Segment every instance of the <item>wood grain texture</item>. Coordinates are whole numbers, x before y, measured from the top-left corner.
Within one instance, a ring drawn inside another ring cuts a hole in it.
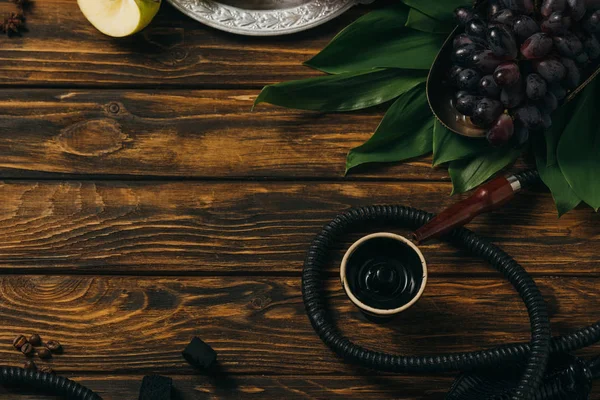
[[[289,110],[262,104],[252,113],[252,105],[258,91],[236,90],[218,91],[141,91],[12,90],[0,90],[0,177],[44,177],[50,174],[75,174],[81,176],[104,176],[108,175],[200,178],[343,179],[346,155],[350,149],[360,145],[372,135],[384,114],[383,109],[347,114],[325,114]],[[449,180],[447,170],[432,168],[430,158],[393,166],[381,166],[349,175],[348,179],[384,178],[397,180]]]
[[[68,87],[138,87],[142,86],[201,87],[260,87],[265,84],[320,75],[315,71],[301,65],[323,48],[336,33],[373,6],[358,8],[323,26],[305,33],[279,38],[255,38],[232,35],[212,29],[182,15],[166,3],[151,25],[139,34],[123,39],[110,38],[100,33],[86,20],[74,0],[38,0],[33,13],[28,16],[29,33],[11,40],[3,39],[0,60],[0,84],[7,86]],[[1,7],[7,11],[13,8],[7,5]],[[386,0],[377,5],[385,5]]]
[[[299,278],[271,277],[113,277],[31,276],[5,276],[0,278],[0,356],[4,363],[22,365],[24,357],[11,346],[15,335],[37,332],[45,338],[58,340],[63,344],[64,354],[55,356],[50,364],[60,373],[101,372],[115,374],[155,373],[188,375],[196,372],[182,359],[181,352],[192,336],[198,335],[218,352],[219,371],[224,374],[279,375],[295,375],[300,372],[318,375],[378,375],[344,363],[327,348],[316,335],[305,314]],[[433,276],[420,302],[387,325],[377,325],[367,321],[345,296],[338,279],[330,278],[326,285],[331,311],[341,332],[351,339],[375,350],[420,355],[442,352],[468,351],[509,342],[527,340],[529,328],[525,309],[510,285],[495,278],[461,280]],[[599,318],[594,306],[600,300],[596,289],[599,280],[588,278],[538,278],[537,282],[548,303],[554,334],[562,334],[595,322]],[[587,349],[583,354],[592,355],[598,353],[598,347]]]
[[[206,377],[202,375],[194,376],[172,376],[175,400],[193,400],[204,399],[208,400],[227,399],[309,399],[313,400],[350,399],[380,400],[385,399],[410,400],[442,400],[454,380],[450,377],[396,376],[367,376],[361,377],[308,375],[284,376],[270,376],[226,375]],[[93,376],[72,375],[71,378],[100,394],[104,400],[137,399],[143,375],[107,375]],[[16,397],[17,390],[8,391],[14,400],[40,400],[39,395],[33,394]],[[43,399],[54,399],[48,396]]]
[[[450,184],[370,182],[339,183],[323,182],[100,182],[54,181],[22,182],[8,181],[0,186],[0,238],[0,270],[11,273],[56,272],[103,274],[117,273],[138,274],[282,274],[299,273],[308,246],[320,229],[338,213],[351,207],[372,204],[402,204],[437,212],[457,199],[448,196]],[[524,192],[503,209],[479,218],[470,225],[472,229],[500,245],[534,274],[597,275],[600,245],[597,229],[599,215],[588,209],[577,210],[558,220],[550,194]],[[431,273],[467,275],[496,274],[481,261],[443,243],[434,242],[423,247]],[[333,260],[335,266],[351,241],[366,233],[393,227],[373,228],[351,235],[336,250]],[[405,229],[393,229],[405,235],[410,232]]]

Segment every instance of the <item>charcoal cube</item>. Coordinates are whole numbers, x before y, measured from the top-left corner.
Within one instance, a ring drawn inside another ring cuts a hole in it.
[[[207,344],[197,337],[194,337],[184,350],[182,354],[186,361],[197,368],[203,369],[207,369],[211,367],[215,362],[217,357],[217,353]]]
[[[139,395],[139,400],[172,400],[172,379],[170,378],[158,375],[144,376]]]

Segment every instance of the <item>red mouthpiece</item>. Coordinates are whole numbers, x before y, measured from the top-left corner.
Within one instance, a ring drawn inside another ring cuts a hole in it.
[[[455,228],[462,226],[468,223],[476,216],[496,209],[505,204],[513,198],[515,193],[520,189],[520,183],[512,177],[508,178],[504,177],[499,177],[481,186],[468,198],[459,202],[440,213],[428,223],[417,230],[413,234],[413,239],[419,244],[433,238],[439,237],[449,232]]]

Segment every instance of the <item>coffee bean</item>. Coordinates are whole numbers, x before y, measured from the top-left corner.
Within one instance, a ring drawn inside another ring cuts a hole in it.
[[[37,353],[38,355],[41,359],[48,359],[52,357],[52,353],[51,352],[48,348],[42,347],[44,348],[40,348]]]
[[[27,356],[32,356],[34,352],[35,349],[34,348],[30,343],[25,343],[20,349],[23,354]]]
[[[28,360],[24,363],[24,367],[23,368],[27,370],[36,370],[37,368],[36,364],[31,360]]]
[[[18,335],[13,341],[13,345],[15,348],[20,350],[23,345],[27,343],[27,338],[23,335]]]
[[[43,366],[38,369],[39,373],[40,372],[51,374],[54,374],[54,370],[51,368],[47,366]]]
[[[41,345],[42,341],[40,335],[38,334],[32,334],[29,339],[29,343],[30,343],[35,346],[37,346]]]
[[[53,340],[49,340],[45,345],[50,351],[54,353],[58,353],[62,352],[62,346],[60,343],[60,342]]]

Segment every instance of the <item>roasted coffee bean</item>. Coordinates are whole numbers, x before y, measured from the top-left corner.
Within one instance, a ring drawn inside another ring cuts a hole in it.
[[[46,366],[43,366],[39,368],[38,371],[41,372],[49,374],[54,374],[54,370],[50,367]]]
[[[42,344],[41,338],[39,334],[32,334],[29,339],[29,343],[30,343],[35,346],[38,346]]]
[[[20,350],[22,346],[28,342],[26,337],[23,335],[18,335],[13,341],[13,345],[15,348]]]
[[[62,345],[57,341],[53,340],[49,340],[45,345],[45,347],[49,349],[52,353],[58,353],[62,351]]]
[[[30,343],[25,343],[20,349],[23,354],[27,356],[32,356],[34,352],[35,349],[34,348]]]
[[[48,348],[44,347],[42,348],[40,348],[37,353],[38,355],[41,359],[47,359],[52,357],[52,353],[51,352]]]
[[[37,368],[36,364],[31,360],[28,360],[24,363],[24,367],[23,368],[27,370],[36,370]]]

